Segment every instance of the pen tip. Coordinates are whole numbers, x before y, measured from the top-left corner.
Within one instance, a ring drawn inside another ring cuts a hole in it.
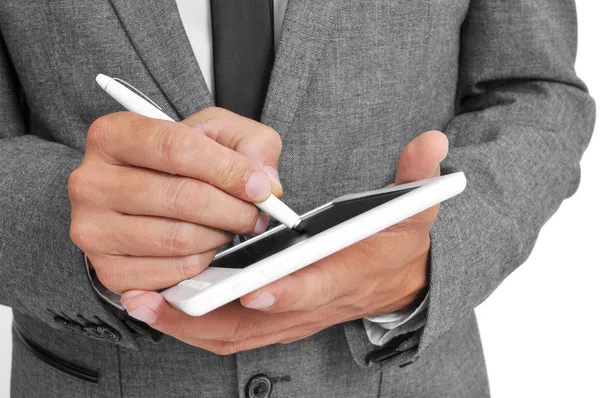
[[[296,224],[295,224],[292,230],[299,234],[307,233],[308,231],[306,227],[306,223],[307,224],[304,220],[300,220],[301,221]]]
[[[105,90],[109,83],[112,79],[109,77],[103,74],[98,74],[96,77],[96,82]]]

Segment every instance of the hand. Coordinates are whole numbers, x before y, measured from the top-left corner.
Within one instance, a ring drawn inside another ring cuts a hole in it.
[[[430,230],[440,206],[435,206],[409,219],[275,282],[201,317],[191,317],[172,307],[157,292],[132,291],[124,294],[121,301],[131,315],[149,324],[154,328],[185,342],[219,354],[228,354],[276,343],[289,343],[312,335],[333,325],[367,316],[398,310],[413,302],[426,289]],[[439,164],[447,154],[448,144],[446,137],[441,132],[433,131],[422,134],[409,143],[400,156],[396,184],[432,177],[439,175]]]
[[[87,255],[94,267],[100,281],[111,291],[118,293],[133,289],[158,289],[167,287],[198,274],[210,263],[218,247],[231,240],[233,234],[259,234],[267,228],[268,217],[249,202],[262,202],[272,193],[280,197],[282,193],[276,171],[281,149],[281,139],[275,131],[264,125],[219,108],[208,108],[179,123],[151,119],[131,113],[115,113],[96,120],[89,129],[85,155],[81,165],[71,174],[68,185],[72,206],[71,238]]]

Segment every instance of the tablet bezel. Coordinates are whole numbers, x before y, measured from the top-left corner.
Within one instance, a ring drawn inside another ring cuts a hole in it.
[[[190,315],[201,316],[238,298],[315,262],[392,225],[462,192],[466,184],[464,174],[459,172],[416,182],[377,190],[342,196],[302,215],[304,217],[314,214],[333,204],[345,201],[397,190],[405,190],[411,188],[419,188],[384,203],[332,227],[244,268],[238,269],[215,267],[209,267],[199,275],[166,290],[161,293],[172,305]],[[224,256],[244,246],[250,245],[286,227],[282,225],[223,252],[218,256]],[[388,210],[395,210],[394,217],[389,217]],[[361,228],[355,228],[361,223]]]

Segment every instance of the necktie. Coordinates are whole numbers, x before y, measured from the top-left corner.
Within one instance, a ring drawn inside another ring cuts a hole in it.
[[[272,0],[211,0],[212,33],[216,105],[255,120],[259,121],[267,91],[274,58],[273,7]]]

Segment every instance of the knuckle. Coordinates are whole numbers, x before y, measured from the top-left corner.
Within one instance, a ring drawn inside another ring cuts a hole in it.
[[[141,116],[130,112],[118,112],[103,116],[97,119],[89,126],[86,141],[86,146],[96,149],[102,149],[108,144],[113,137],[118,138],[119,134],[118,130],[126,126],[132,127],[133,125],[138,124],[140,120],[145,119]]]
[[[92,184],[91,179],[81,167],[77,168],[70,174],[67,187],[70,200],[73,202],[79,203],[85,201]]]
[[[180,280],[184,280],[192,278],[198,275],[205,268],[206,262],[203,255],[192,255],[194,256],[185,257],[177,260],[177,268]]]
[[[120,294],[124,292],[124,288],[121,282],[122,280],[122,276],[119,267],[106,261],[94,261],[94,267],[97,277],[101,284],[113,293]]]
[[[241,207],[238,213],[237,220],[238,224],[237,225],[238,230],[234,232],[241,233],[252,232],[257,224],[259,217],[259,212],[257,208],[242,201]]]
[[[249,338],[258,334],[261,329],[259,320],[255,316],[249,315],[242,318],[234,329],[233,333],[229,337],[226,341],[231,342],[238,342]]]
[[[97,119],[89,126],[87,135],[86,144],[93,148],[99,148],[104,146],[112,128],[113,124],[112,118],[110,115],[106,115]]]
[[[188,179],[182,178],[180,179],[173,179],[166,191],[165,203],[165,207],[173,213],[175,217],[181,217],[189,213],[190,204],[192,203],[192,198],[196,199],[197,202],[201,202],[203,199],[198,199],[197,195],[201,197],[206,195],[198,195],[198,192],[192,189],[192,181]],[[194,211],[196,211],[198,207],[194,206]]]
[[[281,137],[272,127],[265,126],[260,131],[261,135],[267,143],[269,147],[280,152],[282,148],[282,141]]]
[[[77,221],[73,220],[72,221],[70,227],[70,238],[78,247],[82,248],[83,244],[87,239],[86,232],[84,228],[82,228],[81,223]]]
[[[239,160],[232,157],[231,158],[222,160],[220,163],[215,166],[214,171],[216,179],[217,179],[222,187],[233,189],[238,186],[242,191],[241,184],[247,180],[249,174]]]
[[[85,252],[91,252],[93,242],[96,240],[94,230],[88,223],[76,220],[72,220],[70,227],[70,237],[73,242],[76,245]]]
[[[199,186],[198,188],[193,190],[193,194],[194,211],[198,213],[214,211],[211,207],[211,197],[210,190],[205,186]]]
[[[164,128],[159,140],[159,150],[160,156],[164,163],[174,170],[177,174],[184,169],[187,163],[189,150],[192,146],[192,138],[190,135],[183,132],[176,126],[169,126]]]
[[[192,245],[193,234],[192,229],[193,228],[190,224],[173,221],[174,222],[169,222],[164,232],[162,240],[163,240],[162,245],[165,251],[171,254],[176,254],[188,251]]]

